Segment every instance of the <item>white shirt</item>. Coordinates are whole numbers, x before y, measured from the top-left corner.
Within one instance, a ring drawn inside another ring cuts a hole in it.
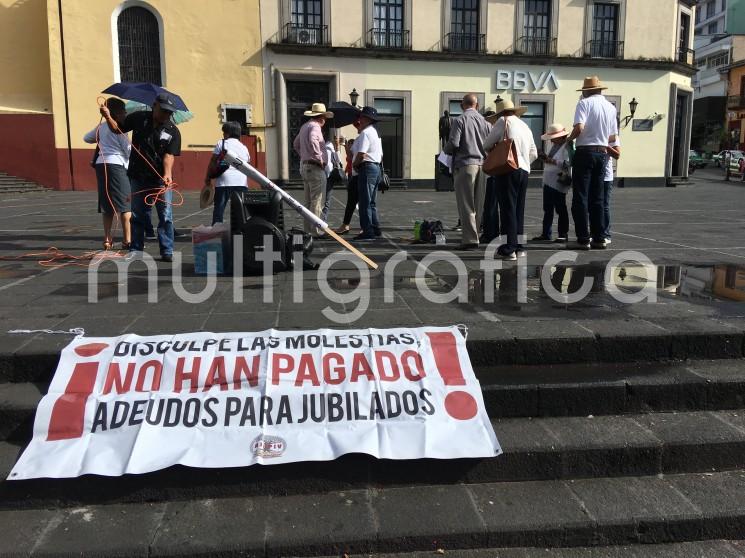
[[[334,145],[331,141],[327,141],[325,144],[326,155],[325,172],[327,178],[329,177],[334,167],[338,165],[338,155],[336,152]]]
[[[381,141],[377,131],[373,125],[369,125],[361,131],[355,140],[352,147],[353,157],[356,157],[358,153],[365,153],[364,160],[376,163],[381,163],[383,155]]]
[[[226,187],[230,186],[237,187],[247,187],[247,176],[231,166],[221,175],[215,179],[215,187]],[[225,142],[225,148],[235,155],[244,162],[250,163],[250,156],[247,147],[236,138],[228,138]],[[222,152],[223,146],[223,139],[216,144],[213,154],[218,155]]]
[[[519,168],[524,170],[530,174],[530,164],[537,159],[538,154],[534,139],[533,134],[528,125],[515,115],[507,117],[501,117],[494,125],[484,143],[484,149],[488,151],[492,149],[494,145],[502,141],[504,136],[505,120],[507,120],[508,126],[507,137],[513,140],[518,156],[518,162]]]
[[[109,128],[108,124],[104,122],[86,134],[83,139],[87,143],[92,144],[96,144],[96,131],[98,128],[98,136],[99,154],[96,160],[95,164],[115,164],[127,168],[128,166],[131,149],[131,145],[126,134],[118,134],[114,132]]]
[[[614,159],[609,155],[607,164],[605,169],[605,173],[604,180],[606,182],[614,180],[614,174],[613,163]],[[621,143],[620,142],[620,136],[617,135],[615,142],[610,143],[610,147],[620,147]]]
[[[584,128],[582,132],[576,139],[576,146],[608,146],[610,136],[618,134],[617,112],[615,107],[601,95],[597,94],[590,97],[582,98],[577,104],[574,121],[574,125],[583,124]]]
[[[569,160],[566,141],[552,156],[550,154],[553,149],[554,144],[549,152],[550,158],[554,160],[557,164],[545,163],[543,174],[543,183],[551,188],[564,193],[568,193],[572,185],[565,186],[558,183],[559,174],[566,167],[568,167]]]

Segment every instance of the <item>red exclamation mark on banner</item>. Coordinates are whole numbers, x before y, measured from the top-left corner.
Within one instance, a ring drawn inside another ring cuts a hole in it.
[[[76,364],[64,393],[55,403],[52,410],[48,432],[47,441],[52,441],[77,438],[82,436],[84,425],[85,406],[88,398],[92,392],[98,371],[99,362],[84,362]],[[109,345],[102,344],[90,344],[78,347],[74,350],[79,355],[88,357],[96,355]]]
[[[466,382],[459,362],[456,340],[453,334],[449,332],[439,332],[437,333],[427,333],[433,353],[437,368],[446,386],[464,386]],[[459,420],[469,420],[476,416],[478,409],[477,403],[472,395],[464,391],[451,391],[445,398],[445,409],[450,416]]]

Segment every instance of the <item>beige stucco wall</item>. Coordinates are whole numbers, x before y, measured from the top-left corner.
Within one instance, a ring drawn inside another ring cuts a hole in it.
[[[412,20],[414,24],[409,26],[411,34],[413,50],[439,50],[442,37],[442,0],[416,0],[412,6]]]
[[[165,57],[165,87],[181,96],[195,116],[191,121],[181,125],[184,150],[191,144],[214,144],[221,135],[219,104],[252,104],[254,124],[264,124],[261,43],[259,27],[259,0],[230,0],[218,2],[203,0],[152,0],[148,4],[162,16]],[[115,81],[112,36],[112,13],[122,2],[118,0],[67,0],[62,2],[72,147],[85,147],[81,137],[98,122],[96,98],[102,90]],[[66,146],[66,134],[57,6],[56,0],[48,0],[49,54],[57,147]]]
[[[625,35],[624,39],[625,58],[630,59],[644,58],[651,59],[672,59],[674,55],[673,47],[677,47],[678,0],[657,0],[651,1],[627,0]]]
[[[497,53],[506,53],[511,51],[514,42],[516,10],[515,5],[515,0],[489,0],[488,4],[487,15],[486,42],[488,52]]]
[[[366,27],[370,27],[373,25],[367,25],[365,21],[366,0],[331,0],[331,14],[330,27],[332,44],[336,46],[357,46],[365,44],[365,35],[367,31]]]
[[[3,46],[0,51],[0,112],[52,112],[52,95],[49,74],[49,45],[47,35],[47,15],[46,0],[29,0],[22,2],[15,0],[0,0],[0,34]]]
[[[558,13],[559,20],[558,25],[557,51],[559,56],[581,56],[584,49],[584,30],[585,24],[586,0],[561,0],[560,3]]]

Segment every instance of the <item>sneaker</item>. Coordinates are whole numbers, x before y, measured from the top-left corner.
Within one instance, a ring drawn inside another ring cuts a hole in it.
[[[610,237],[606,237],[608,238],[605,238],[605,241],[606,245],[610,245],[612,241]]]
[[[552,241],[554,242],[552,243],[562,243],[566,244],[568,242],[568,238],[566,237],[558,237]]]
[[[603,250],[607,248],[607,243],[605,239],[604,239],[597,241],[593,241],[591,244],[591,248],[594,249],[599,249]]]
[[[382,233],[381,229],[375,229],[374,232],[374,236],[377,237],[382,237]]]
[[[516,261],[517,259],[517,255],[516,251],[508,254],[500,254],[501,259],[505,261]]]
[[[377,238],[373,235],[367,235],[363,233],[360,233],[352,238],[353,241],[361,242],[364,241],[373,241]]]
[[[173,256],[170,254],[166,254],[161,256],[161,261],[165,262],[170,263],[173,261]]]
[[[567,247],[575,250],[580,250],[584,251],[586,250],[590,250],[591,244],[589,240],[578,240],[574,243],[568,244]]]
[[[539,236],[534,237],[530,240],[532,241],[541,242],[550,242],[551,238],[547,236],[543,235],[539,235]]]
[[[148,240],[157,240],[157,235],[154,233],[148,233],[145,235],[145,239]]]
[[[524,250],[520,249],[515,252],[517,258],[527,257],[527,252]]]

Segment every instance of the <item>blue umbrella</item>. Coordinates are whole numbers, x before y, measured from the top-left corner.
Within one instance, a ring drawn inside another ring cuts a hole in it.
[[[119,83],[115,83],[101,92],[109,94],[125,99],[139,102],[151,107],[159,94],[164,93],[170,96],[173,105],[179,110],[189,111],[183,100],[178,96],[155,84],[143,82],[123,82]]]

